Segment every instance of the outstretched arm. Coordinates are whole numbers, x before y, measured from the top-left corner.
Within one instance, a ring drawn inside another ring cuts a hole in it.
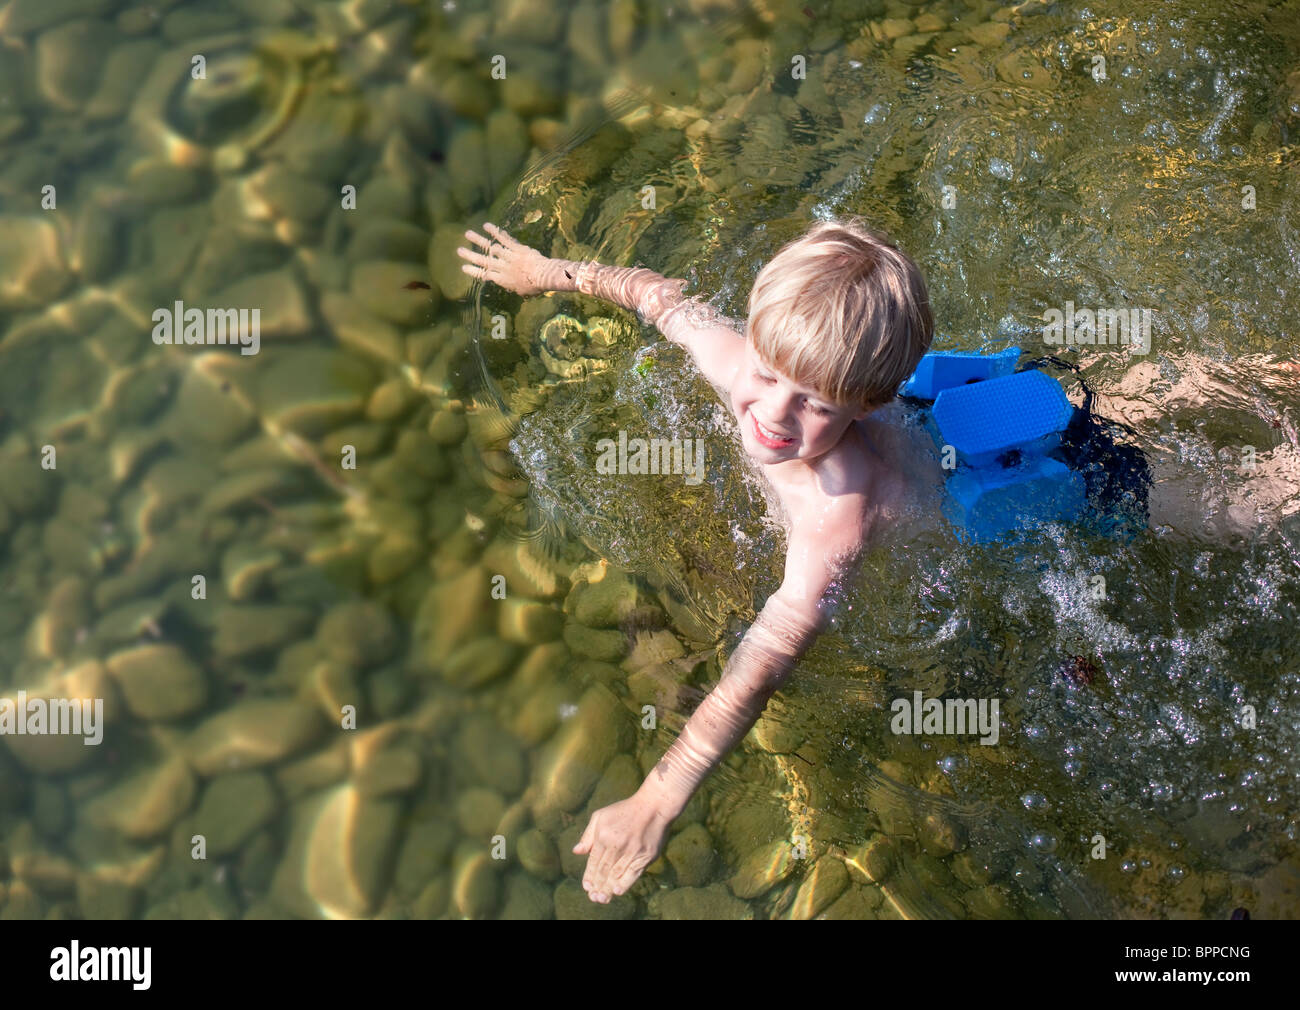
[[[681,292],[688,282],[684,279],[670,279],[645,267],[627,268],[588,262],[554,260],[567,280],[572,279],[576,290],[613,302],[636,312],[643,323],[655,326],[669,341],[684,346],[706,378],[722,395],[728,392],[743,356],[744,335],[735,328],[733,321],[696,297],[684,297]]]
[[[592,900],[604,903],[626,890],[657,855],[669,825],[680,814],[698,786],[748,732],[825,624],[826,590],[859,553],[862,543],[861,498],[846,494],[831,501],[824,532],[798,528],[790,535],[783,584],[769,599],[729,660],[720,682],[695,711],[680,734],[632,797],[595,811],[573,852],[590,853],[583,883]]]
[[[519,294],[532,294],[548,291],[580,291],[634,311],[645,325],[655,326],[668,340],[685,346],[706,378],[722,395],[728,391],[743,356],[744,338],[731,320],[698,298],[681,296],[687,280],[668,278],[645,267],[627,268],[599,264],[593,261],[572,261],[546,257],[536,250],[518,242],[493,224],[483,226],[493,237],[492,241],[470,230],[465,235],[488,251],[484,254],[460,247],[457,251],[467,261],[461,269],[475,278],[491,280]]]

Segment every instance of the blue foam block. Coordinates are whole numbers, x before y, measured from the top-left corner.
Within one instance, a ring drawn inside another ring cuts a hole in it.
[[[940,392],[933,406],[933,417],[945,443],[953,446],[961,461],[971,466],[981,466],[994,463],[1005,453],[1015,448],[1023,455],[1046,452],[1057,446],[1074,410],[1059,383],[1046,373],[1030,370],[1002,377],[946,389]]]
[[[935,399],[943,390],[1013,374],[1022,352],[1021,348],[1013,346],[995,354],[986,355],[976,352],[931,352],[923,356],[912,374],[900,390],[902,395],[929,400]]]
[[[1008,468],[995,467],[972,470],[960,470],[948,479],[944,512],[960,537],[975,543],[984,543],[996,540],[1010,532],[1044,521],[1076,521],[1082,516],[1086,501],[1086,485],[1082,476],[1051,457],[1032,457],[1022,465]]]

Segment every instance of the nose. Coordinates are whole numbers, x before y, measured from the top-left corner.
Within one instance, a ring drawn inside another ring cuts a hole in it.
[[[761,413],[765,422],[774,426],[780,426],[788,430],[789,420],[795,399],[794,395],[778,387],[765,389],[759,400]]]

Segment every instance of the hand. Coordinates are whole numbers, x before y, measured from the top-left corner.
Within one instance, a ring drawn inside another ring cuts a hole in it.
[[[485,223],[483,228],[493,236],[493,241],[471,230],[464,233],[467,237],[487,250],[486,254],[461,247],[456,250],[468,262],[462,265],[462,271],[475,278],[492,281],[509,290],[522,295],[530,295],[555,289],[546,283],[550,259],[534,249],[518,242],[492,223]]]
[[[586,829],[572,851],[576,854],[590,853],[583,879],[583,886],[592,901],[607,904],[613,896],[623,894],[658,855],[672,818],[665,814],[658,804],[638,793],[626,799],[599,809],[592,814]]]

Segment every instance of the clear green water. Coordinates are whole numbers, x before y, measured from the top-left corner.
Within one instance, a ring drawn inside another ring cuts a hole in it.
[[[1297,910],[1297,476],[1294,353],[1300,11],[1292,4],[1138,5],[677,4],[153,4],[14,2],[0,16],[0,689],[104,698],[105,741],[0,738],[0,917],[999,917],[1294,917]],[[1127,545],[1061,529],[993,548],[965,548],[943,533],[879,547],[840,595],[838,616],[747,740],[709,779],[638,886],[608,907],[588,902],[571,848],[592,810],[631,793],[708,687],[780,575],[784,538],[732,437],[730,418],[684,357],[625,312],[567,296],[524,299],[470,285],[453,250],[486,219],[551,255],[653,266],[742,318],[753,275],[816,216],[866,214],[926,270],[943,347],[1034,345],[1048,306],[1137,304],[1153,311],[1152,353],[1075,349],[1105,414],[1127,420],[1169,489],[1208,498]],[[709,464],[703,483],[598,475],[594,441],[618,430],[705,438]],[[891,734],[889,702],[913,693],[1002,699],[1000,742]],[[153,343],[152,312],[174,304],[261,308],[261,351]],[[618,338],[583,367],[541,352],[543,324],[563,311],[583,326],[612,317]],[[1237,503],[1256,516],[1243,535],[1206,534],[1192,518]],[[1078,655],[1098,671],[1088,685],[1060,673]],[[659,706],[659,729],[641,729],[643,704]],[[1253,476],[1238,467],[1243,444],[1259,453]]]

